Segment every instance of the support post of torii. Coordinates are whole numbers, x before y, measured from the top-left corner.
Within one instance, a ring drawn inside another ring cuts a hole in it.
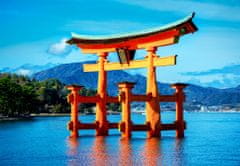
[[[183,115],[184,117],[183,110],[184,112],[183,107],[183,103],[185,100],[185,95],[183,91],[183,90],[187,85],[188,84],[176,83],[178,84],[173,84],[172,87],[176,89],[175,96],[176,94],[176,119],[175,123],[177,127],[176,132],[176,137],[179,138],[183,138],[184,136],[185,123],[184,119]]]
[[[131,106],[132,95],[131,90],[134,86],[135,83],[125,82],[121,82],[123,83],[119,83],[118,85],[120,93],[119,96],[120,97],[119,99],[121,103],[122,111],[122,120],[119,127],[121,132],[122,132],[122,137],[125,138],[130,138],[131,136],[132,127],[131,114]]]
[[[79,136],[78,132],[78,128],[80,123],[78,119],[78,109],[79,101],[78,103],[79,89],[80,91],[83,87],[84,86],[73,85],[69,85],[71,86],[67,86],[67,89],[71,91],[71,93],[68,97],[68,101],[71,105],[71,119],[69,124],[68,125],[69,130],[70,128],[71,133],[70,137],[75,138],[77,138]]]
[[[106,101],[107,93],[106,89],[107,85],[107,74],[104,68],[104,64],[107,62],[107,58],[108,54],[106,53],[99,53],[98,56],[99,56],[98,65],[98,89],[97,93],[100,99],[96,104],[96,127],[97,125],[96,131],[96,135],[98,136],[102,135],[100,136],[108,135],[108,125],[106,109]]]
[[[147,60],[147,84],[146,91],[147,95],[152,95],[152,99],[151,100],[146,102],[146,124],[147,122],[150,126],[150,131],[148,131],[148,137],[160,137],[161,135],[161,128],[160,124],[161,120],[160,113],[160,108],[158,100],[158,91],[156,75],[156,68],[154,65],[154,59],[157,58],[156,53],[156,47],[151,47],[146,49],[148,53],[146,58]]]

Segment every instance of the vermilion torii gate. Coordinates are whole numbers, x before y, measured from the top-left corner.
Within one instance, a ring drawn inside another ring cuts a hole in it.
[[[171,86],[177,90],[174,95],[160,95],[158,91],[156,73],[156,66],[167,66],[176,64],[176,55],[165,57],[160,57],[156,55],[157,48],[160,47],[178,43],[180,37],[186,34],[196,32],[197,28],[192,21],[194,14],[193,12],[190,16],[171,24],[148,31],[123,35],[113,36],[104,36],[98,37],[73,34],[71,39],[67,41],[67,43],[76,45],[81,49],[83,53],[93,54],[97,54],[99,57],[97,64],[84,64],[84,72],[98,72],[98,84],[97,95],[91,97],[81,96],[77,93],[83,87],[75,85],[67,86],[71,93],[68,97],[68,100],[71,104],[71,120],[69,124],[69,128],[71,131],[71,137],[78,137],[78,129],[96,129],[96,135],[108,135],[108,130],[111,128],[119,128],[123,137],[131,137],[131,131],[148,131],[148,137],[159,137],[162,130],[176,130],[176,134],[179,138],[184,136],[185,123],[183,116],[183,103],[185,99],[183,90],[186,85],[184,84],[175,84]],[[119,83],[119,95],[114,97],[107,95],[107,71],[116,70],[133,69],[135,68],[147,68],[147,80],[146,95],[140,95],[132,94],[131,89],[134,87],[134,83],[126,82]],[[96,119],[95,123],[81,123],[78,119],[78,103],[96,103]],[[131,113],[130,104],[134,101],[139,101],[146,102],[146,120],[145,124],[137,125],[132,123],[131,118]],[[176,102],[176,121],[172,124],[162,124],[160,110],[159,102]],[[122,121],[119,123],[110,123],[107,119],[106,104],[112,102],[117,103],[121,103],[122,109]],[[147,52],[147,56],[141,60],[134,60],[134,54],[137,49],[145,49]],[[107,57],[110,52],[117,52],[119,58],[119,62],[108,62]]]

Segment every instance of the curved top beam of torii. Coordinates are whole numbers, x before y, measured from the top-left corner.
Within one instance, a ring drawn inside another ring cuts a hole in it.
[[[152,29],[140,32],[106,36],[96,36],[80,35],[72,33],[72,38],[66,42],[72,44],[76,44],[80,48],[81,48],[83,53],[92,53],[111,52],[115,52],[117,49],[122,48],[130,50],[142,49],[152,47],[158,47],[177,43],[180,36],[197,31],[197,28],[192,21],[195,14],[193,12],[192,14],[182,19],[170,24]]]

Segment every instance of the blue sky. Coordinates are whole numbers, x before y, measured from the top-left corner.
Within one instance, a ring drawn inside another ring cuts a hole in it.
[[[100,35],[131,32],[151,28],[173,22],[186,16],[195,10],[196,14],[194,21],[200,30],[193,34],[187,35],[181,38],[178,44],[171,46],[159,48],[158,53],[161,56],[165,56],[178,54],[177,65],[172,67],[166,67],[158,68],[158,80],[164,82],[186,82],[193,83],[205,86],[210,86],[223,88],[236,86],[240,84],[240,72],[236,72],[240,67],[240,0],[204,0],[200,1],[192,0],[121,0],[37,0],[29,0],[0,0],[0,17],[1,21],[0,26],[0,68],[8,67],[15,68],[24,64],[43,65],[50,63],[66,63],[83,61],[88,60],[95,60],[97,56],[91,55],[82,55],[78,48],[67,46],[64,42],[71,37],[71,32],[75,32],[81,34]],[[139,51],[136,57],[141,58],[145,56],[145,51]],[[144,70],[128,71],[134,73],[144,73]],[[110,54],[109,59],[113,60],[117,57]]]

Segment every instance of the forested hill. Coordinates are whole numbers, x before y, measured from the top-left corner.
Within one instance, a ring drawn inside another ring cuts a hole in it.
[[[97,72],[83,72],[83,64],[90,63],[95,63],[93,62],[84,62],[82,63],[76,63],[66,64],[60,65],[44,71],[39,72],[33,75],[33,78],[40,80],[45,80],[51,78],[59,79],[62,82],[66,84],[78,84],[83,85],[88,88],[96,89],[97,85]],[[209,105],[207,106],[216,105],[221,105],[226,104],[235,105],[240,103],[240,86],[235,88],[223,89],[219,89],[208,87],[202,87],[190,84],[185,91],[187,94],[187,103],[193,103],[201,105]],[[146,77],[139,75],[132,75],[126,72],[122,71],[111,71],[107,73],[108,77],[108,93],[111,95],[117,95],[117,83],[123,81],[137,82],[134,89],[134,93],[138,93],[143,94],[145,93],[146,85]],[[169,84],[165,84],[158,82],[158,87],[162,94],[170,94],[174,92],[171,88]]]
[[[61,83],[58,79],[49,79],[42,81],[38,81],[34,79],[27,77],[19,75],[6,73],[0,73],[0,121],[6,117],[13,117],[17,118],[22,117],[28,117],[32,113],[70,113],[70,106],[67,102],[67,94],[70,92],[65,88],[65,84]],[[90,103],[85,104],[81,103],[79,109],[80,113],[92,113],[93,109],[92,108],[94,105]],[[83,88],[80,92],[81,95],[88,96],[92,96],[96,94],[96,90],[87,89]],[[110,104],[106,106],[110,110],[115,111],[119,111],[119,104]]]

